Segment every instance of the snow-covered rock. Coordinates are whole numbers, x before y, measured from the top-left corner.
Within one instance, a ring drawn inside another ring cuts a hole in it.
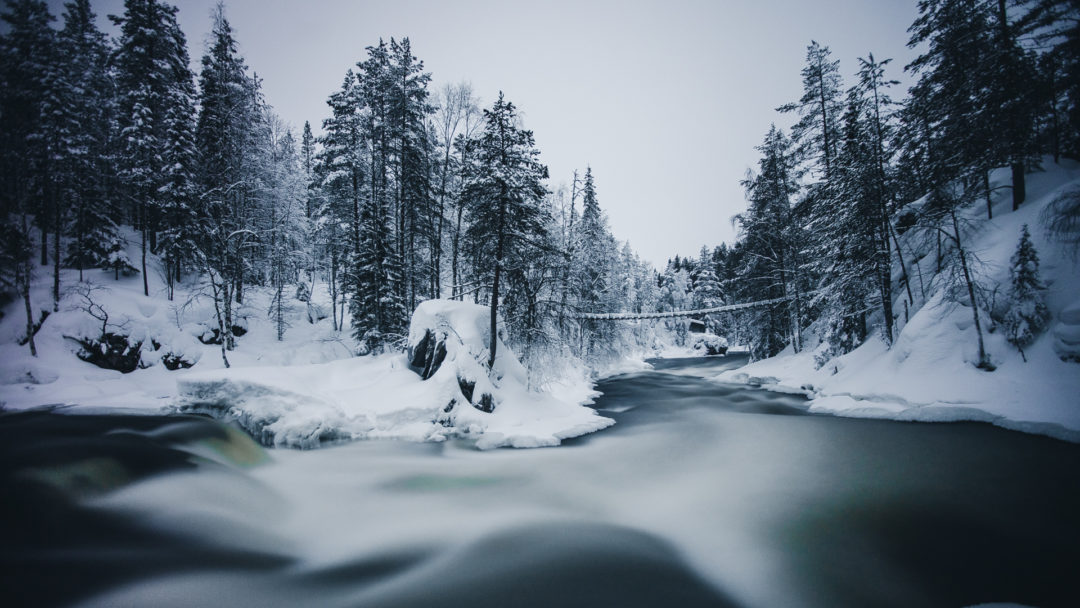
[[[500,338],[494,368],[487,371],[489,309],[475,304],[437,300],[421,303],[410,325],[410,354],[357,357],[323,364],[237,368],[189,373],[178,380],[180,399],[175,407],[180,411],[206,414],[237,423],[264,445],[303,448],[356,439],[392,438],[419,441],[443,441],[453,436],[473,440],[478,448],[555,446],[565,439],[600,430],[615,423],[582,404],[591,397],[589,390],[570,391],[577,401],[528,390],[525,370]]]
[[[694,338],[691,346],[694,351],[704,355],[722,355],[726,353],[728,349],[728,342],[726,338],[714,334],[705,333],[701,334],[696,334]]]
[[[493,412],[498,402],[496,383],[526,385],[527,372],[503,341],[506,329],[499,323],[494,365],[489,373],[487,362],[490,356],[490,308],[475,304],[446,300],[432,300],[420,303],[411,320],[408,343],[408,354],[410,365],[423,379],[441,383],[457,382],[459,393],[453,396],[444,409],[447,414],[453,414],[459,404],[469,404],[483,412]]]

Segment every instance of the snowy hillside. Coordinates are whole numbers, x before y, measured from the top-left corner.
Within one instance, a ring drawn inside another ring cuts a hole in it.
[[[935,247],[925,233],[913,228],[900,238],[910,268],[914,301],[906,324],[903,314],[906,294],[900,294],[895,303],[900,331],[894,347],[889,350],[881,339],[872,337],[854,351],[817,366],[813,347],[793,355],[790,347],[778,356],[718,375],[717,381],[755,383],[776,390],[806,393],[811,399],[810,410],[847,416],[888,418],[902,420],[976,420],[1080,442],[1080,364],[1062,359],[1080,344],[1080,267],[1076,259],[1060,245],[1045,238],[1039,218],[1043,209],[1063,190],[1080,187],[1080,165],[1067,160],[1057,165],[1047,158],[1044,171],[1028,175],[1028,201],[1013,213],[1009,190],[999,190],[995,199],[993,220],[985,220],[985,205],[976,204],[965,211],[972,227],[969,238],[970,249],[979,262],[977,271],[983,286],[1000,301],[1009,286],[1009,261],[1016,249],[1023,225],[1028,225],[1040,259],[1040,273],[1047,287],[1046,302],[1052,317],[1049,329],[1024,351],[1027,359],[1005,339],[1003,328],[993,322],[988,310],[980,309],[986,347],[995,371],[977,370],[977,340],[970,306],[948,301],[935,270]],[[1009,175],[1001,169],[994,174],[994,183],[1008,185]],[[895,268],[894,279],[900,279],[900,267]]]
[[[76,270],[64,269],[61,275],[62,295],[57,312],[50,313],[35,337],[38,356],[32,358],[26,346],[18,343],[25,335],[25,316],[20,301],[8,302],[0,320],[0,401],[6,409],[19,409],[49,404],[156,409],[168,404],[177,394],[176,381],[192,370],[168,370],[162,362],[166,355],[178,356],[200,370],[224,368],[220,346],[201,342],[212,338],[215,319],[212,300],[203,294],[196,276],[179,288],[172,302],[167,299],[164,282],[155,270],[159,262],[152,258],[148,277],[150,297],[143,296],[142,276],[121,276],[115,281],[112,271],[86,270],[81,284]],[[347,332],[333,332],[330,318],[309,324],[305,303],[291,299],[288,318],[291,328],[280,343],[276,341],[273,324],[268,316],[270,294],[258,289],[249,289],[236,324],[245,327],[247,333],[238,339],[238,348],[227,355],[233,367],[319,363],[351,356],[353,346]],[[137,349],[138,370],[127,375],[77,360],[80,347],[73,339],[97,337],[102,331],[101,313],[107,315],[107,332],[127,337],[132,349]],[[52,310],[51,267],[38,267],[31,292],[35,320],[40,319],[43,310]],[[128,231],[129,257],[137,260],[137,235]],[[314,298],[329,300],[319,285]],[[93,302],[93,315],[86,311]]]
[[[149,298],[143,295],[142,278],[89,269],[80,284],[77,270],[62,270],[62,285],[66,286],[57,312],[50,313],[35,336],[37,358],[18,342],[26,333],[21,301],[9,302],[0,321],[0,408],[23,409],[49,405],[73,406],[75,412],[117,408],[157,412],[185,411],[206,413],[235,421],[267,445],[313,448],[321,443],[362,438],[398,438],[419,441],[441,441],[454,436],[469,437],[482,449],[501,446],[530,447],[557,445],[561,439],[603,429],[613,422],[580,405],[595,395],[583,374],[548,386],[550,393],[528,391],[521,367],[505,344],[496,368],[510,371],[488,391],[497,393],[497,407],[490,413],[462,406],[450,418],[445,411],[453,384],[441,374],[425,382],[409,367],[405,354],[353,357],[356,347],[347,328],[336,332],[329,317],[329,295],[317,284],[309,305],[288,294],[288,329],[279,343],[270,314],[271,292],[249,287],[239,311],[237,349],[226,352],[231,368],[225,369],[220,344],[213,344],[215,320],[212,299],[203,295],[197,278],[179,288],[173,301],[167,300],[165,283],[152,271]],[[104,326],[108,333],[126,337],[126,352],[136,369],[129,373],[105,369],[79,359],[80,340],[100,337]],[[420,308],[439,313],[438,305],[455,310],[454,324],[486,323],[486,307],[437,301]],[[32,292],[36,320],[51,306],[51,277],[44,267],[37,274]],[[481,331],[474,331],[467,343],[476,355],[487,348]],[[183,361],[193,367],[169,370],[165,360]],[[465,353],[455,369],[461,369],[468,358]],[[135,260],[136,246],[130,246],[129,256]],[[472,383],[482,379],[474,368]]]

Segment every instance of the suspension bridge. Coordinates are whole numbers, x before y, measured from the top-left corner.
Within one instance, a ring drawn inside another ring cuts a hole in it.
[[[645,313],[622,312],[616,313],[580,313],[574,316],[579,319],[584,320],[627,321],[657,319],[666,319],[692,317],[725,312],[731,312],[772,305],[793,300],[797,298],[811,295],[816,292],[807,292],[796,295],[791,295],[772,299],[691,310]]]

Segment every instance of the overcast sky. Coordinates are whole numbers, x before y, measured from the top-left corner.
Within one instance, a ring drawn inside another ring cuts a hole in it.
[[[573,169],[592,165],[600,204],[609,216],[612,231],[660,269],[672,255],[696,255],[701,246],[734,241],[731,217],[746,208],[739,182],[757,161],[756,147],[773,121],[787,127],[793,117],[776,115],[775,107],[799,98],[805,49],[812,39],[831,48],[846,79],[851,79],[859,56],[893,57],[894,78],[910,58],[906,30],[917,14],[914,0],[569,1],[565,2],[349,0],[228,0],[225,9],[247,62],[263,79],[267,99],[298,131],[307,119],[317,131],[328,113],[325,98],[341,85],[344,72],[365,56],[364,48],[382,38],[410,37],[413,51],[433,77],[433,89],[450,82],[469,81],[486,106],[502,91],[519,107],[551,172],[551,188],[570,180]],[[205,46],[213,0],[179,0],[179,15],[196,68]],[[123,0],[93,0],[99,18],[123,12]],[[60,15],[61,0],[52,0],[53,13]]]

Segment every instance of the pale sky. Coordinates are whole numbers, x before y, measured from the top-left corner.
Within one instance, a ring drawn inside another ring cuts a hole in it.
[[[660,269],[673,255],[696,255],[702,246],[734,241],[731,217],[746,208],[740,181],[759,158],[755,150],[771,123],[788,126],[793,116],[779,116],[774,108],[799,97],[805,49],[812,39],[831,48],[845,78],[852,80],[859,56],[894,57],[891,76],[904,81],[902,67],[912,57],[905,31],[917,14],[915,0],[544,1],[326,0],[228,0],[226,12],[248,65],[263,79],[266,98],[298,132],[308,119],[317,133],[329,111],[324,100],[341,85],[345,71],[365,57],[364,48],[382,38],[410,37],[413,51],[433,77],[432,93],[444,83],[470,81],[486,107],[501,90],[520,109],[551,172],[550,188],[570,182],[572,170],[592,165],[600,204],[609,216],[612,231]],[[196,69],[204,48],[213,0],[179,0],[179,16]],[[99,18],[123,12],[123,0],[92,1]],[[61,0],[51,0],[54,14],[59,15]]]

